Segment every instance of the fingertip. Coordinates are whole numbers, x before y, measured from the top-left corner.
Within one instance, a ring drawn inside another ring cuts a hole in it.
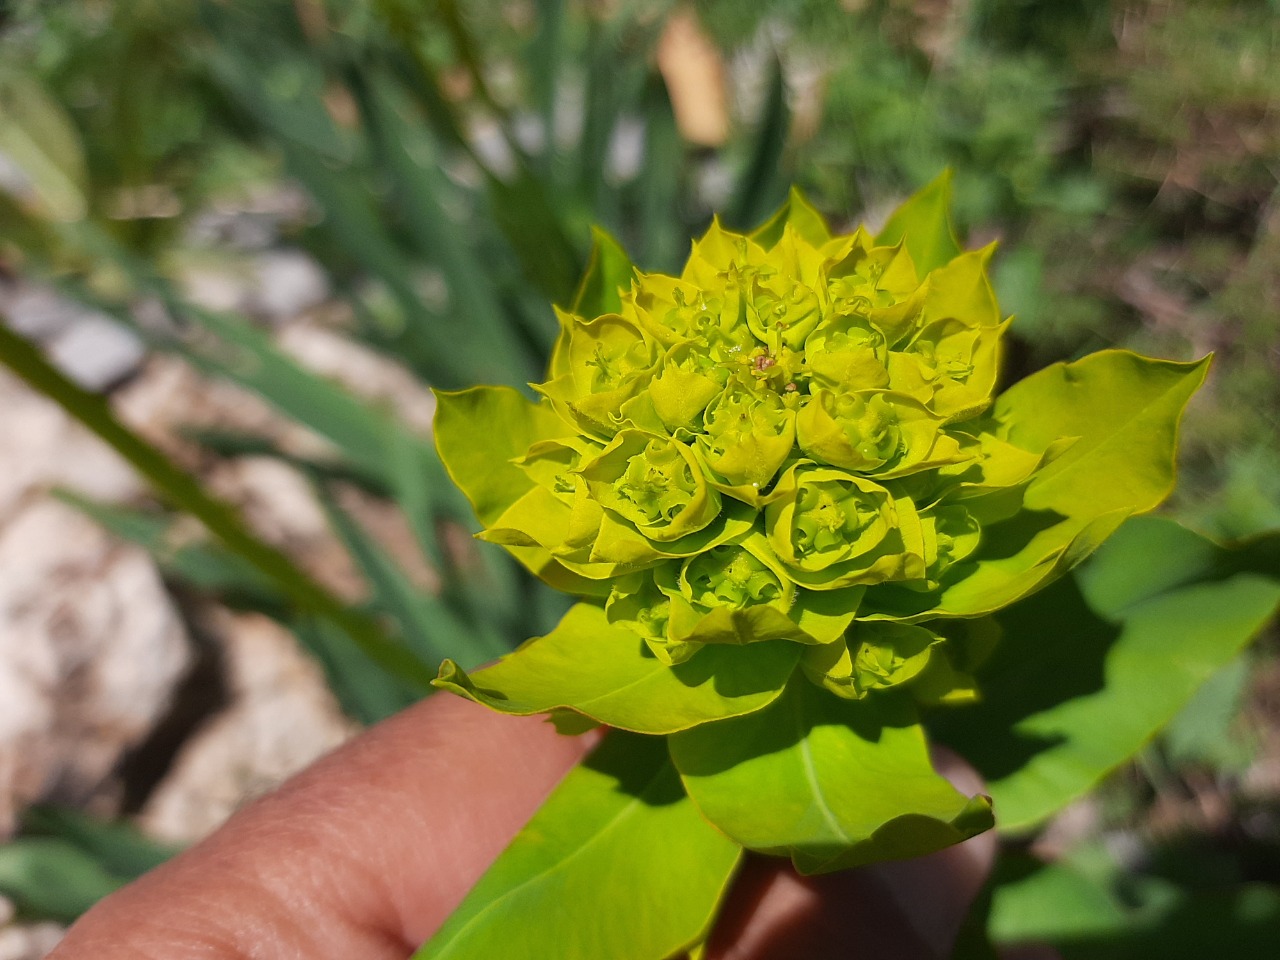
[[[206,840],[115,895],[73,927],[55,955],[61,960],[182,956],[227,960],[248,956],[405,957],[435,930],[558,782],[591,746],[591,738],[562,736],[538,718],[507,718],[456,697],[440,695],[409,709],[353,739],[275,791],[243,809]]]

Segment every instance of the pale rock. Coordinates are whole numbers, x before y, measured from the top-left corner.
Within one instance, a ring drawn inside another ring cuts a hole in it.
[[[16,924],[11,926],[0,928],[0,960],[39,960],[53,951],[65,933],[65,929],[58,924],[49,922],[30,924]]]
[[[331,330],[304,324],[295,324],[282,329],[278,340],[280,348],[308,368],[339,383],[355,395],[388,409],[401,422],[423,436],[430,432],[435,410],[435,398],[431,391],[404,366]]]
[[[333,446],[312,431],[281,415],[262,399],[231,383],[202,376],[178,357],[159,355],[149,357],[144,373],[113,393],[112,404],[118,418],[188,468],[201,467],[204,459],[198,445],[179,436],[182,430],[218,430],[246,434],[269,440],[285,453],[304,458],[321,459],[334,457]]]
[[[203,616],[203,626],[222,641],[231,700],[229,707],[212,718],[184,745],[168,775],[145,804],[139,823],[152,836],[174,842],[192,842],[208,834],[244,803],[272,788],[354,734],[355,726],[343,716],[318,667],[298,646],[297,641],[281,626],[265,617],[210,608]]]
[[[180,265],[180,281],[184,296],[192,303],[209,310],[245,313],[271,323],[281,323],[295,318],[323,304],[330,296],[330,288],[326,272],[308,255],[299,249],[281,248],[240,255],[197,255],[186,258]]]
[[[121,501],[137,496],[142,489],[140,480],[128,464],[87,429],[75,421],[53,402],[33,392],[9,372],[0,370],[0,459],[0,526],[30,493],[52,486],[68,488],[94,499]]]
[[[246,306],[249,311],[269,321],[278,323],[298,316],[321,305],[329,298],[330,290],[327,275],[312,258],[300,250],[282,249],[264,252],[255,261],[255,281]]]
[[[325,514],[310,484],[300,472],[278,459],[260,456],[244,456],[216,463],[206,472],[205,481],[210,492],[237,507],[247,524],[264,540],[288,554],[305,570],[345,600],[356,601],[364,597],[366,588],[347,551],[331,531]]]
[[[199,257],[181,261],[179,265],[178,280],[183,297],[187,302],[206,310],[221,312],[242,309],[247,293],[253,282],[251,266],[241,259],[228,256],[220,256],[216,258]]]
[[[52,289],[42,285],[24,282],[0,283],[0,307],[11,329],[26,337],[42,340],[61,332],[87,312],[84,307],[59,295]]]
[[[42,285],[25,282],[0,283],[0,312],[14,331],[42,343],[50,361],[67,376],[85,389],[98,392],[118,383],[137,370],[145,354],[145,347],[134,333],[107,315],[61,295],[55,290]]]
[[[0,827],[0,836],[12,829],[15,814],[27,804],[43,800],[82,805],[101,790],[124,753],[142,740],[169,706],[172,687],[190,663],[190,648],[186,631],[149,557],[139,548],[120,544],[76,510],[52,499],[38,499],[21,508],[0,531],[0,663]]]
[[[50,361],[72,380],[85,389],[96,392],[104,391],[125,379],[139,368],[146,354],[145,346],[136,335],[124,326],[104,316],[89,316],[77,321],[47,342],[47,354]]]

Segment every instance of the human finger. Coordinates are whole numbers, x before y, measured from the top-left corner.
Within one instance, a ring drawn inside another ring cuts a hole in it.
[[[242,960],[247,957],[404,958],[439,925],[567,771],[588,750],[590,738],[563,737],[541,719],[502,717],[457,697],[434,697],[365,732],[269,795],[244,808],[209,838],[99,904],[73,926],[49,960],[162,960]]]

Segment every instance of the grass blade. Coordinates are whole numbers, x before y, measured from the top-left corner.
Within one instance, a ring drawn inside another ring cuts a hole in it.
[[[506,651],[506,647],[480,617],[465,621],[439,599],[415,587],[390,556],[337,501],[325,484],[318,482],[314,487],[334,531],[344,543],[372,590],[374,605],[397,622],[406,641],[425,662],[436,664],[446,658],[455,659],[460,656],[472,663],[481,663]]]
[[[774,57],[767,100],[750,160],[739,182],[725,218],[726,225],[734,229],[746,229],[762,221],[786,199],[787,179],[781,168],[789,133],[790,115],[786,102],[784,78],[780,61]]]
[[[389,638],[375,621],[347,607],[282,553],[253,534],[230,505],[207,494],[197,480],[174,464],[168,457],[118,421],[103,398],[83,390],[60,373],[27,341],[0,323],[0,360],[35,390],[48,397],[111,446],[148,480],[161,497],[200,520],[225,546],[272,580],[300,611],[312,613],[336,625],[372,659],[386,669],[426,691],[435,673],[402,645]]]

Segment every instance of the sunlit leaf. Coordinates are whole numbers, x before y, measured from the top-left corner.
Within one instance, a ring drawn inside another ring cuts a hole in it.
[[[1152,509],[1165,498],[1173,487],[1175,443],[1182,410],[1207,373],[1207,360],[1189,364],[1153,360],[1122,351],[1104,351],[1069,364],[1055,364],[1023,380],[998,397],[991,417],[1011,444],[1032,451],[1043,451],[1066,438],[1075,438],[1068,448],[1033,477],[1023,496],[1024,509],[1008,519],[1000,519],[1005,493],[967,502],[975,512],[996,511],[993,521],[983,523],[983,543],[973,555],[950,569],[936,594],[886,587],[868,593],[866,613],[900,618],[975,615],[991,612],[1021,598],[1090,555],[1129,515]]]
[[[707,645],[689,660],[673,667],[656,658],[632,631],[609,623],[602,609],[582,603],[571,609],[554,632],[531,641],[497,663],[469,676],[447,661],[436,684],[504,713],[524,715],[568,708],[606,724],[643,733],[664,734],[762,709],[777,698],[797,665],[802,647],[784,640],[765,641],[731,649],[725,645]]]
[[[1105,774],[1140,749],[1190,698],[1200,685],[1231,659],[1269,620],[1280,601],[1280,565],[1257,566],[1246,552],[1236,556],[1165,519],[1131,520],[1078,574],[995,616],[1001,639],[978,675],[983,701],[975,706],[938,714],[931,724],[939,737],[963,754],[986,778],[1003,829],[1014,830],[1037,824],[1092,787]]]
[[[900,242],[904,243],[920,275],[947,264],[961,253],[950,218],[952,191],[952,174],[948,169],[909,198],[895,210],[876,237],[877,244],[891,245]]]
[[[613,732],[585,764],[572,771],[431,940],[418,953],[415,960],[546,960],[550,957],[608,958],[612,960],[656,960],[674,956],[704,937],[741,854],[740,848],[708,824],[684,795],[661,739]]]
[[[629,256],[613,237],[600,228],[592,228],[593,245],[590,258],[571,305],[570,312],[581,317],[590,318],[609,313],[617,313],[621,308],[620,291],[630,289],[633,267]]]
[[[671,753],[692,799],[711,822],[751,850],[791,857],[801,873],[820,873],[882,860],[917,856],[954,844],[992,826],[991,805],[985,797],[966,798],[933,770],[922,730],[907,703],[888,694],[847,701],[807,683],[797,683],[771,707],[745,717],[698,727],[671,737]]]

